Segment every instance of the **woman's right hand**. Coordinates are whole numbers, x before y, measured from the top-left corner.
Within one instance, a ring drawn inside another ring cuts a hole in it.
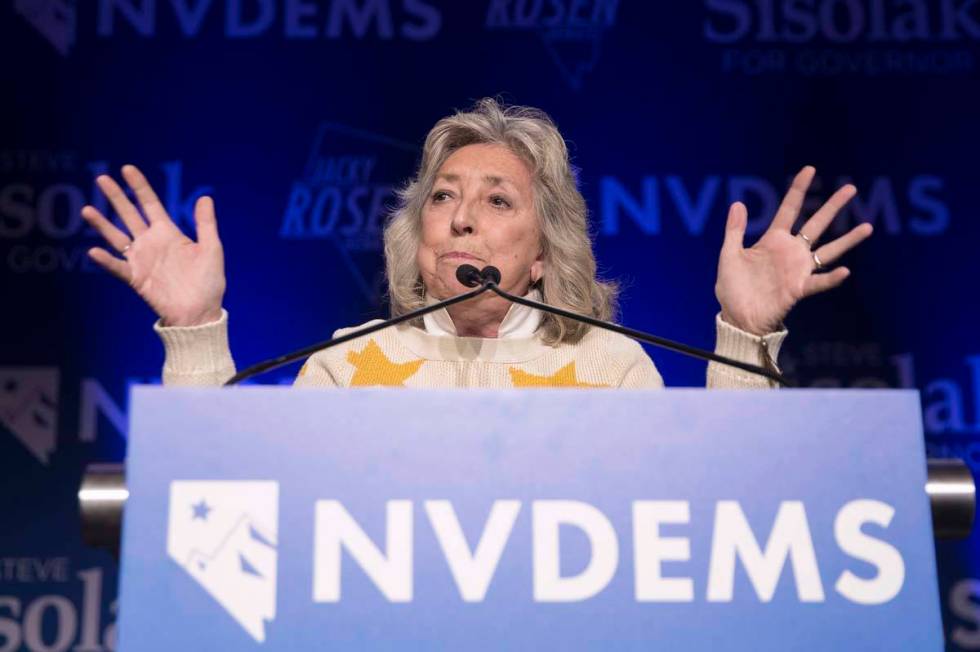
[[[198,241],[192,241],[174,223],[144,176],[135,166],[127,165],[122,168],[123,177],[136,196],[146,221],[118,184],[108,175],[98,176],[96,182],[120,217],[130,236],[115,226],[93,206],[83,206],[81,216],[104,237],[106,242],[123,256],[122,260],[100,247],[92,247],[87,253],[93,260],[132,287],[162,319],[164,326],[194,326],[216,321],[221,317],[222,300],[226,286],[223,251],[218,235],[213,200],[204,195],[195,203],[194,214]]]

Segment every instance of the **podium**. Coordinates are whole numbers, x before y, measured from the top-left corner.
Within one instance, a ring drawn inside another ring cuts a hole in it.
[[[566,390],[515,391],[367,389],[354,391],[250,386],[231,389],[138,387],[133,390],[121,559],[119,640],[120,650],[506,649],[851,650],[880,649],[941,650],[943,646],[919,398],[908,390],[652,391]]]

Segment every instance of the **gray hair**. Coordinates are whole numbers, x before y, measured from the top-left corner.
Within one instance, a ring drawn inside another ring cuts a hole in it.
[[[618,287],[614,282],[598,280],[588,225],[586,204],[578,189],[565,142],[550,117],[542,111],[531,107],[505,105],[492,98],[480,99],[468,112],[458,112],[437,122],[426,138],[417,175],[397,192],[398,202],[384,229],[384,244],[386,271],[392,316],[401,315],[424,305],[424,289],[416,256],[420,244],[422,210],[432,189],[437,171],[454,151],[471,144],[497,144],[505,146],[529,165],[533,175],[534,207],[542,235],[543,275],[536,285],[542,292],[544,303],[605,320],[616,318]],[[540,328],[544,341],[550,345],[578,342],[590,328],[586,324],[545,313]]]

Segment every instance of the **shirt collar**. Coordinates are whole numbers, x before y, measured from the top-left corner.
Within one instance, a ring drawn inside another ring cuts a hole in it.
[[[541,324],[541,312],[537,309],[515,303],[512,303],[498,330],[498,339],[530,338]],[[437,311],[423,315],[424,329],[429,335],[457,337],[457,330],[447,309],[443,308]],[[536,301],[541,301],[540,291],[532,288],[524,297]],[[439,301],[435,297],[426,296],[426,305],[431,305]]]

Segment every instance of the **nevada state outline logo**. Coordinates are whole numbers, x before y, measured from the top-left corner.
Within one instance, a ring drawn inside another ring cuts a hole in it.
[[[278,483],[273,481],[173,481],[170,486],[167,551],[169,555],[202,587],[258,642],[265,642],[265,624],[274,620],[276,612],[278,506]]]
[[[57,444],[58,407],[59,395],[59,371],[57,367],[0,367],[0,431],[6,429],[25,446],[38,461],[47,466]]]

